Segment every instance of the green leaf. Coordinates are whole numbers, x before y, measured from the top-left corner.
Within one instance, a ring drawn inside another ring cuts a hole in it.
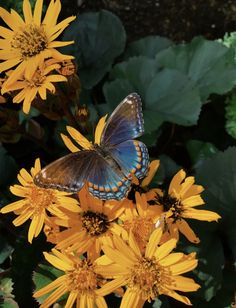
[[[58,277],[62,276],[63,272],[51,266],[43,264],[40,264],[38,267],[36,273],[35,271],[33,275],[33,279],[35,286],[35,291],[36,291],[47,285],[58,278]],[[37,301],[41,304],[50,294],[51,293],[48,293],[39,298],[37,298]]]
[[[13,157],[9,156],[6,151],[4,147],[0,145],[0,174],[2,175],[0,178],[0,186],[10,185],[9,184],[14,180],[18,167],[17,169],[17,165]]]
[[[206,40],[201,37],[198,37],[193,39],[191,43],[171,47],[162,51],[156,56],[156,60],[159,65],[161,64],[166,67],[178,70],[183,73],[187,74],[191,80],[195,81],[199,89],[202,100],[206,100],[210,93],[223,94],[232,89],[236,81],[236,65],[234,59],[234,51],[226,47],[219,42]]]
[[[41,113],[36,109],[37,108],[31,107],[29,112],[30,113],[26,114],[21,110],[19,112],[19,124],[21,124],[26,121],[29,121],[31,118],[36,117]]]
[[[0,264],[1,264],[10,256],[13,251],[13,247],[7,242],[6,238],[1,235],[0,236]]]
[[[0,307],[3,308],[18,308],[19,306],[16,301],[15,301],[11,298],[4,298],[3,303],[0,304]]]
[[[221,229],[232,252],[235,260],[236,260],[236,223],[235,219],[236,215],[236,147],[229,147],[226,151],[217,153],[215,156],[208,159],[199,166],[196,171],[196,180],[207,189],[204,192],[203,197],[206,203],[208,209],[212,210],[220,214],[222,218],[219,220],[218,227]]]
[[[143,38],[131,43],[128,47],[124,55],[125,59],[135,56],[145,56],[149,58],[153,58],[154,59],[157,53],[167,48],[173,44],[169,39],[163,37],[157,36],[148,36],[144,38]]]
[[[226,103],[225,112],[226,110],[225,116],[226,118],[226,122],[225,126],[227,133],[235,139],[236,139],[236,91],[233,91],[232,95],[227,99]]]
[[[196,124],[200,113],[201,107],[201,103],[198,90],[193,82],[189,79],[183,74],[176,70],[172,69],[163,69],[162,71],[158,72],[149,85],[146,91],[145,101],[145,105],[146,109],[157,111],[162,118],[166,121],[172,122],[178,124],[188,126]]]
[[[199,164],[207,158],[212,156],[218,152],[218,150],[214,145],[214,144],[197,140],[189,140],[186,145],[187,150],[194,165],[195,164]]]
[[[74,55],[78,63],[79,70],[79,74],[83,87],[90,89],[99,82],[110,69],[116,57],[122,53],[124,49],[126,41],[126,34],[123,26],[119,18],[110,12],[104,10],[94,13],[86,13],[82,14],[65,30],[63,38],[65,40],[74,40],[75,44],[64,48],[65,52]]]

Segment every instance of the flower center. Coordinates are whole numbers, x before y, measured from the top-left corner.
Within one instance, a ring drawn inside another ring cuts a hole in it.
[[[92,265],[86,260],[82,260],[80,263],[76,264],[76,265],[72,271],[68,271],[67,274],[67,284],[69,291],[78,291],[81,293],[87,293],[95,290],[97,286],[98,278],[97,274],[94,271],[94,269]]]
[[[42,86],[42,85],[44,82],[46,78],[46,76],[41,73],[43,72],[39,69],[37,69],[37,70],[34,74],[31,80],[27,79],[24,80],[27,82],[28,87],[33,88]]]
[[[34,24],[28,24],[19,32],[14,36],[11,42],[11,47],[20,51],[22,59],[25,60],[34,56],[35,56],[47,48],[48,44],[47,37],[42,26],[40,27]]]
[[[174,221],[174,222],[179,219],[181,218],[181,214],[183,211],[181,201],[174,197],[166,193],[165,192],[163,196],[157,194],[156,196],[156,200],[157,204],[162,205],[164,210],[164,212],[166,212],[170,210],[172,213],[171,219],[172,217]]]
[[[168,275],[166,275],[168,270],[160,266],[154,258],[151,259],[143,257],[136,263],[131,272],[128,284],[129,288],[138,288],[142,294],[142,298],[149,301],[149,302],[157,297],[161,294],[162,287],[167,283],[167,279]]]
[[[86,230],[91,236],[98,236],[104,233],[108,230],[109,226],[109,224],[108,217],[102,213],[88,211],[84,213],[82,217],[82,222],[83,226]]]
[[[154,224],[151,218],[149,217],[142,218],[140,217],[136,217],[138,218],[133,218],[135,219],[125,221],[123,225],[124,229],[128,231],[128,232],[131,230],[138,244],[141,251],[142,252],[144,252],[150,235],[151,233],[154,229]]]
[[[30,190],[28,197],[27,195],[29,202],[30,206],[33,208],[35,214],[40,213],[43,209],[47,209],[47,208],[50,204],[55,203],[56,199],[55,195],[54,194],[51,190],[40,188],[34,185],[33,185]]]

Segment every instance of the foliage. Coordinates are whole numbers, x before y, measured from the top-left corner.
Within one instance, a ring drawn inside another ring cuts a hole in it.
[[[42,90],[32,98],[30,111],[26,115],[22,110],[22,103],[12,104],[20,89],[4,89],[11,72],[2,72],[0,86],[4,90],[0,96],[0,172],[1,208],[19,199],[9,192],[9,186],[17,183],[17,174],[22,167],[30,170],[36,158],[40,157],[43,166],[67,153],[59,135],[66,132],[66,126],[72,126],[91,140],[99,117],[112,112],[123,98],[130,93],[137,92],[142,98],[145,133],[140,139],[148,146],[151,159],[160,159],[160,166],[149,187],[166,190],[171,179],[182,167],[190,175],[195,176],[197,184],[204,187],[203,197],[205,205],[198,206],[200,210],[213,211],[222,216],[219,222],[193,221],[190,226],[201,240],[200,244],[190,243],[181,237],[177,249],[186,253],[196,252],[199,265],[190,275],[202,287],[198,291],[189,294],[194,307],[229,307],[234,300],[236,287],[234,276],[236,256],[236,103],[236,64],[235,60],[236,42],[235,32],[227,34],[221,39],[215,42],[201,37],[195,37],[192,41],[179,44],[157,35],[148,36],[135,41],[127,40],[125,29],[120,19],[111,12],[103,10],[99,12],[89,12],[80,14],[60,35],[59,40],[63,42],[59,51],[64,55],[74,55],[75,61],[61,60],[51,57],[53,69],[49,75],[66,76],[67,82],[52,82],[54,87],[48,86],[47,97]],[[27,242],[28,222],[18,227],[13,226],[12,221],[16,216],[17,210],[13,214],[0,215],[0,307],[36,307],[45,300],[45,296],[36,300],[32,298],[32,293],[61,276],[61,271],[43,263],[43,253],[51,248],[44,236],[34,238],[32,246]],[[153,303],[146,303],[144,307],[158,307],[165,308],[185,306],[163,295]],[[8,1],[0,5],[7,9],[13,8],[23,16],[22,1]],[[113,301],[119,302],[119,298],[109,296],[106,301],[112,306]],[[75,41],[66,47],[64,41]],[[64,304],[66,297],[58,299]],[[48,9],[44,3],[43,13]],[[22,73],[20,81],[27,76]],[[36,1],[29,1],[34,6]],[[16,70],[17,64],[11,70]],[[5,59],[1,59],[1,65]]]

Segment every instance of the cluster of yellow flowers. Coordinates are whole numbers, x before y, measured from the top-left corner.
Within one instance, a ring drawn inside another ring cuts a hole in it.
[[[43,0],[37,0],[33,13],[29,0],[23,0],[23,10],[24,20],[16,11],[12,10],[9,12],[0,7],[0,17],[8,27],[4,27],[0,26],[0,73],[5,72],[5,77],[1,79],[1,94],[10,93],[13,97],[13,103],[19,103],[23,102],[23,111],[28,114],[32,101],[37,97],[42,100],[46,100],[46,92],[55,93],[55,87],[53,83],[67,81],[67,79],[60,69],[66,62],[70,67],[73,56],[61,54],[56,48],[69,45],[74,41],[55,41],[63,31],[75,18],[75,16],[69,17],[57,24],[57,20],[61,9],[61,4],[60,0],[51,0],[44,18],[42,20],[42,14]],[[4,97],[0,95],[0,104],[5,102]]]
[[[189,218],[210,221],[218,220],[220,216],[214,212],[196,209],[197,206],[205,204],[200,195],[203,190],[202,186],[194,184],[194,177],[186,177],[186,173],[182,169],[174,176],[166,192],[158,188],[148,188],[159,166],[159,160],[151,161],[147,176],[141,182],[134,178],[128,196],[120,201],[102,201],[89,194],[86,186],[77,194],[71,194],[54,190],[37,187],[33,181],[34,175],[41,170],[40,160],[36,158],[35,165],[29,174],[24,168],[19,172],[18,179],[21,185],[13,185],[10,189],[14,195],[23,198],[2,208],[0,213],[8,213],[12,211],[19,216],[12,223],[18,226],[31,219],[28,235],[29,243],[43,230],[49,242],[53,243],[55,247],[51,253],[44,252],[46,260],[64,273],[54,281],[34,293],[35,299],[49,293],[51,294],[42,302],[41,307],[49,307],[60,299],[64,293],[68,295],[65,307],[92,307],[96,306],[100,308],[107,307],[104,296],[113,292],[122,297],[120,308],[143,307],[145,301],[151,301],[163,294],[174,298],[186,304],[191,305],[190,299],[175,291],[188,292],[196,291],[200,286],[192,279],[181,275],[192,270],[197,266],[196,253],[185,254],[181,252],[173,252],[179,238],[179,231],[191,242],[200,243],[198,238],[185,219]],[[73,142],[76,142],[83,148],[91,147],[91,143],[75,129],[71,127],[66,128],[72,140],[68,136],[62,135],[65,145],[73,152],[80,149]],[[99,142],[105,123],[105,117],[99,121],[95,134],[95,141]]]

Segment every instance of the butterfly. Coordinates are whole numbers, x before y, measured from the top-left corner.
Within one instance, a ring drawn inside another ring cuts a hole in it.
[[[133,93],[127,96],[116,108],[111,115],[105,125],[101,135],[100,145],[94,144],[91,150],[83,150],[69,154],[53,162],[41,170],[34,178],[34,183],[39,187],[55,189],[62,191],[76,193],[87,183],[89,192],[94,196],[104,200],[114,199],[115,200],[121,200],[127,195],[130,189],[133,175],[139,179],[143,178],[147,173],[149,165],[149,157],[146,145],[140,141],[132,140],[144,134],[144,125],[141,100],[139,94]]]

